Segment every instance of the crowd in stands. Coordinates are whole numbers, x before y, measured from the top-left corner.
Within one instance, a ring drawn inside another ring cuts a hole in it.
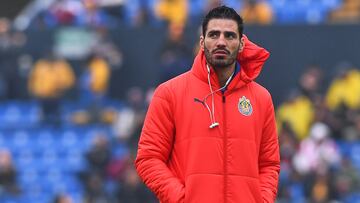
[[[47,9],[42,11],[33,21],[30,29],[55,28],[62,26],[86,26],[95,30],[96,39],[88,52],[75,64],[60,54],[52,50],[35,57],[28,54],[22,47],[28,39],[24,33],[11,29],[11,21],[0,18],[0,111],[4,113],[0,117],[0,202],[55,202],[59,203],[80,202],[126,202],[130,203],[157,202],[153,194],[146,188],[137,175],[133,165],[138,140],[147,108],[153,92],[152,88],[145,91],[136,86],[129,89],[122,101],[109,97],[108,92],[113,72],[122,67],[122,53],[107,36],[107,28],[123,26],[168,26],[168,36],[162,43],[159,58],[160,73],[158,82],[163,82],[187,70],[197,49],[184,42],[184,28],[190,23],[199,23],[203,15],[213,6],[223,3],[234,7],[244,17],[246,24],[262,25],[300,23],[360,23],[360,5],[358,0],[242,0],[209,0],[205,2],[200,0],[134,0],[130,1],[114,0],[57,0]],[[357,202],[360,198],[360,95],[354,92],[360,92],[360,68],[347,62],[340,63],[330,84],[325,84],[323,68],[310,64],[299,78],[298,87],[290,91],[285,100],[276,109],[281,155],[281,170],[279,186],[278,202],[311,202],[315,203],[336,202]]]
[[[148,103],[152,95],[152,88],[147,93],[137,87],[129,89],[127,97],[122,101],[111,98],[108,94],[112,73],[122,67],[122,53],[109,38],[105,29],[96,29],[93,45],[85,56],[72,61],[59,53],[50,44],[47,52],[42,52],[37,56],[29,54],[24,47],[28,39],[25,33],[11,30],[11,22],[6,19],[0,19],[0,109],[1,113],[0,124],[0,202],[114,202],[155,202],[155,197],[142,183],[136,173],[132,161],[134,157],[138,138]]]
[[[129,1],[107,0],[61,0],[54,3],[47,9],[41,12],[33,23],[33,27],[53,27],[61,25],[86,26],[104,26],[113,27],[126,25],[131,26],[142,26],[146,25],[157,26],[172,24],[183,25],[194,23],[198,24],[203,16],[208,10],[216,5],[223,4],[231,6],[234,8],[244,17],[247,24],[258,24],[262,25],[299,23],[306,24],[335,23],[355,23],[360,21],[360,8],[359,1],[355,0],[321,0],[317,1],[307,0],[211,0],[204,1],[198,0],[137,0]]]
[[[360,195],[360,160],[358,155],[360,147],[360,124],[360,96],[356,92],[360,92],[360,68],[344,62],[337,67],[337,72],[329,86],[324,88],[322,77],[323,73],[319,67],[313,66],[308,67],[299,80],[299,87],[291,92],[288,97],[276,110],[276,115],[279,134],[281,157],[281,171],[279,193],[279,202],[358,202]]]

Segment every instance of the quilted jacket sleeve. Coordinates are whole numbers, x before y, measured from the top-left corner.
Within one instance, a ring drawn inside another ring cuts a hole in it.
[[[139,175],[145,183],[157,196],[162,203],[179,203],[184,202],[184,197],[185,193],[184,186],[177,177],[176,178],[166,165],[172,148],[174,136],[174,125],[170,92],[162,84],[156,90],[146,116],[138,147],[137,157],[135,161],[136,169]]]
[[[263,130],[260,149],[259,159],[259,163],[260,183],[262,196],[265,203],[271,203],[275,202],[277,192],[278,182],[278,178],[280,170],[280,159],[278,138],[276,129],[276,125],[273,105],[271,100],[271,96],[268,94],[268,100],[267,104]]]

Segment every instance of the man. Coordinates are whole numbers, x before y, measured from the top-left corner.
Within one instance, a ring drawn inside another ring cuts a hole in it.
[[[231,8],[221,6],[210,11],[205,18],[202,27],[204,32],[200,38],[200,50],[195,59],[191,70],[175,78],[160,85],[155,92],[147,114],[139,143],[138,153],[135,163],[137,171],[145,183],[157,196],[164,203],[192,202],[197,203],[221,203],[232,202],[236,203],[269,202],[275,202],[280,164],[278,140],[276,132],[274,113],[271,97],[267,90],[253,81],[259,74],[265,61],[270,56],[266,50],[255,45],[242,35],[243,25],[241,17]]]

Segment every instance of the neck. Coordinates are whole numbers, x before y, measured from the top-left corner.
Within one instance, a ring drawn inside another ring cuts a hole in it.
[[[215,72],[216,73],[219,80],[220,86],[221,87],[223,87],[224,86],[226,82],[233,73],[234,73],[235,69],[235,63],[231,65],[232,66],[221,68],[214,68]]]

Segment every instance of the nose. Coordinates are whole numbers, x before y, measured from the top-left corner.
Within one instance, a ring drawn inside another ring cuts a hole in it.
[[[218,46],[216,47],[225,47],[226,46],[226,42],[225,38],[223,34],[221,34],[217,41],[216,45]]]

